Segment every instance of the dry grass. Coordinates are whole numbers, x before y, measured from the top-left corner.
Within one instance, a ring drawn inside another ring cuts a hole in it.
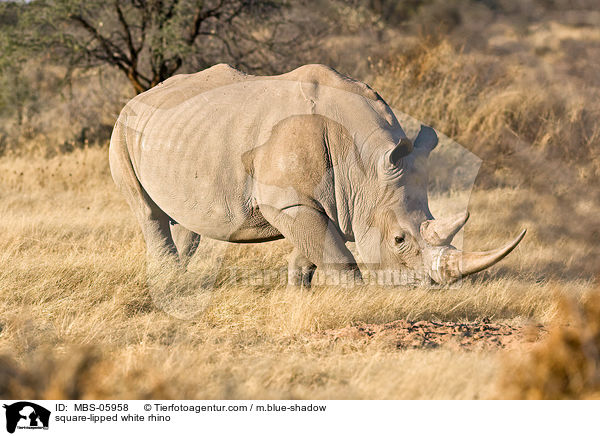
[[[513,359],[507,364],[503,379],[505,384],[504,395],[517,399],[600,399],[600,295],[597,291],[580,303],[563,297],[560,314],[561,324],[554,327],[547,338],[529,353],[519,359]]]
[[[317,287],[312,292],[292,292],[281,286],[239,286],[225,281],[212,292],[208,306],[190,320],[180,320],[155,307],[147,283],[143,240],[128,208],[114,188],[108,171],[106,149],[92,148],[49,159],[1,158],[0,167],[3,192],[0,202],[2,242],[0,252],[0,353],[6,356],[0,375],[0,395],[4,397],[55,398],[138,398],[159,397],[182,398],[487,398],[497,395],[495,382],[504,352],[461,352],[443,348],[435,350],[397,350],[384,343],[354,342],[325,342],[315,339],[313,333],[358,323],[381,323],[403,318],[415,320],[474,320],[486,317],[518,324],[549,322],[557,315],[556,292],[578,297],[586,294],[590,282],[583,279],[540,278],[531,272],[557,247],[544,247],[533,235],[485,281],[483,276],[468,281],[458,288],[442,290],[377,288],[355,289]],[[285,265],[281,256],[290,249],[285,240],[273,243],[244,246],[231,245],[227,261],[248,268]],[[507,235],[501,213],[474,213],[472,231],[481,245],[492,246]],[[472,208],[486,212],[486,202],[508,197],[515,203],[523,193],[506,189],[480,194]],[[205,260],[197,257],[191,266],[191,274],[202,275]],[[525,254],[538,251],[539,259]],[[443,198],[433,202],[443,208]]]
[[[547,23],[519,31],[497,24],[489,27],[485,49],[460,49],[443,39],[413,41],[404,49],[373,65],[371,83],[392,106],[433,125],[485,159],[472,196],[460,199],[469,206],[472,216],[463,236],[466,249],[486,249],[502,244],[524,227],[529,231],[521,245],[497,266],[450,289],[317,287],[309,292],[293,292],[278,284],[241,285],[210,269],[211,261],[201,254],[194,258],[188,274],[179,277],[176,271],[162,271],[163,277],[174,277],[171,289],[196,290],[211,279],[217,280],[214,291],[178,295],[169,310],[180,311],[182,320],[157,307],[160,295],[148,285],[144,243],[131,212],[114,187],[109,173],[106,148],[82,148],[66,153],[33,143],[30,153],[0,156],[0,357],[0,397],[61,398],[417,398],[579,397],[597,395],[597,388],[581,377],[596,360],[575,367],[573,374],[584,382],[566,393],[546,386],[574,352],[581,363],[585,353],[575,333],[551,333],[544,348],[532,357],[547,362],[528,366],[527,350],[457,351],[449,348],[400,350],[383,341],[323,341],[320,332],[363,323],[385,323],[399,319],[456,321],[490,319],[518,325],[579,322],[578,313],[561,311],[560,301],[588,301],[600,260],[598,160],[600,84],[578,59],[589,59],[600,39],[596,29]],[[290,247],[285,240],[271,243],[228,247],[225,264],[251,271],[283,268]],[[435,216],[455,210],[457,196],[436,184],[431,206]],[[523,361],[523,378],[500,381],[508,354]]]
[[[514,186],[528,182],[528,174],[522,174],[522,166],[530,163],[523,159],[541,157],[536,163],[550,165],[553,160],[579,164],[579,174],[567,176],[586,182],[600,171],[597,144],[600,139],[600,126],[598,122],[600,88],[589,83],[582,85],[578,77],[570,77],[564,73],[564,65],[573,59],[562,56],[553,58],[548,54],[542,59],[531,56],[526,59],[534,65],[523,65],[518,56],[492,56],[487,52],[464,52],[444,39],[426,38],[414,43],[406,50],[385,60],[380,60],[373,66],[378,73],[373,84],[392,106],[433,125],[440,131],[467,147],[493,166],[493,170],[505,170],[495,175],[494,181]],[[553,37],[573,38],[577,34],[577,40],[600,42],[600,33],[594,30],[557,33]]]

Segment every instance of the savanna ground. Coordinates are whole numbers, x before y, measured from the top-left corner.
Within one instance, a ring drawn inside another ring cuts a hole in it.
[[[493,205],[503,201],[522,208],[522,193],[517,189],[497,189],[476,193],[471,203],[473,215],[466,237],[476,239],[479,246],[490,247],[500,244],[520,225],[530,227],[528,238],[501,266],[451,289],[415,289],[316,287],[309,291],[289,291],[284,286],[220,284],[205,310],[190,320],[179,320],[156,307],[147,284],[145,245],[130,211],[114,187],[108,170],[106,149],[87,149],[49,159],[3,159],[0,163],[5,189],[2,199],[1,352],[17,361],[19,377],[10,377],[14,397],[69,397],[274,398],[492,398],[500,395],[497,384],[504,360],[527,350],[537,335],[537,325],[550,323],[558,316],[557,294],[566,293],[578,298],[585,295],[591,283],[583,279],[545,278],[536,271],[552,259],[565,241],[548,246],[539,242],[532,222],[515,222]],[[502,323],[534,330],[532,334],[516,333],[518,342],[505,348],[491,341],[474,348],[442,343],[438,348],[417,343],[400,345],[396,336],[347,334],[335,330],[366,324],[382,324],[398,320]],[[230,261],[240,267],[257,271],[267,266],[284,268],[289,245],[283,241],[265,244],[231,246]],[[189,269],[202,273],[202,259],[195,259]]]
[[[145,245],[135,219],[110,178],[106,145],[58,148],[33,144],[23,153],[6,152],[0,162],[0,396],[18,398],[171,398],[452,399],[597,397],[600,335],[598,299],[594,290],[598,263],[598,142],[600,138],[599,80],[589,70],[600,46],[597,23],[591,25],[549,14],[543,21],[514,27],[511,20],[495,22],[486,29],[486,41],[466,48],[447,38],[406,38],[406,47],[373,61],[358,77],[371,83],[392,106],[428,123],[482,157],[484,162],[468,202],[471,218],[464,232],[465,249],[480,250],[499,246],[527,227],[528,233],[517,249],[496,266],[447,289],[317,286],[308,291],[289,290],[277,283],[242,284],[217,277],[207,305],[188,319],[176,318],[158,307],[147,279]],[[249,271],[285,268],[289,243],[281,242],[229,246],[224,263]],[[443,184],[432,186],[431,206],[435,217],[453,210],[453,192],[444,191]],[[189,275],[203,281],[211,264],[200,254],[191,262]]]

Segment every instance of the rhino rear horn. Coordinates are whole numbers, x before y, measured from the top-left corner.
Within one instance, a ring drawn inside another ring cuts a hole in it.
[[[457,234],[467,221],[469,217],[469,212],[465,212],[443,219],[427,220],[421,224],[421,235],[426,242],[433,246],[441,246],[450,244],[455,235]]]

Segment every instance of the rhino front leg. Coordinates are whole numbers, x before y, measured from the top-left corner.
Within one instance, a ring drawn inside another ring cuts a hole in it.
[[[290,264],[292,273],[297,271],[297,260],[302,268],[312,264],[321,269],[339,276],[343,274],[359,279],[360,273],[355,259],[347,248],[343,239],[335,224],[324,213],[306,205],[296,205],[281,209],[266,205],[260,205],[261,212],[267,221],[276,228],[295,246],[295,250],[308,261],[298,257],[294,258],[294,265]],[[291,278],[296,278],[294,273]],[[307,273],[311,270],[307,268]]]
[[[294,248],[288,258],[288,283],[290,286],[303,287],[309,288],[313,276],[317,266],[311,262],[306,256],[302,254],[298,248],[294,247]]]
[[[171,235],[178,252],[180,261],[183,266],[187,266],[191,258],[197,250],[201,237],[202,236],[185,228],[175,221],[170,221],[170,229]]]

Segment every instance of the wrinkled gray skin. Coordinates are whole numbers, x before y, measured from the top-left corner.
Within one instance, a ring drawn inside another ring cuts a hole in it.
[[[261,77],[246,75],[226,65],[218,65],[197,74],[176,76],[131,100],[123,110],[115,126],[110,145],[111,174],[140,222],[150,255],[159,252],[180,257],[184,264],[195,251],[201,235],[218,240],[242,243],[269,241],[286,237],[295,247],[289,258],[289,283],[309,285],[315,268],[345,271],[359,276],[358,264],[344,242],[355,241],[362,260],[373,270],[408,271],[443,284],[481,270],[500,260],[518,244],[524,233],[504,248],[484,253],[462,253],[449,244],[468,218],[467,214],[435,221],[427,204],[427,157],[437,143],[437,134],[425,125],[414,140],[408,139],[388,105],[366,85],[347,78],[322,65],[308,65],[279,76]]]

